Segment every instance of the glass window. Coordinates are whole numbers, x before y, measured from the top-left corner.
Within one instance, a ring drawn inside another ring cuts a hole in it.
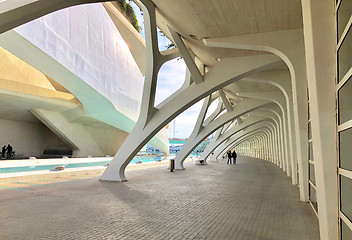
[[[351,78],[339,89],[338,93],[339,107],[339,124],[341,124],[352,119],[352,78]],[[352,59],[352,54],[351,57]]]
[[[315,189],[310,185],[312,184],[309,184],[309,199],[311,202],[313,206],[316,211],[317,213],[318,211],[318,207],[316,193]]]
[[[350,222],[352,219],[352,180],[346,177],[340,175],[340,202],[341,210],[347,218],[349,218]]]
[[[313,160],[312,161],[314,160],[313,155],[313,151],[312,142],[308,143],[308,150],[309,160]]]
[[[341,220],[340,223],[341,221],[341,239],[344,240],[348,240],[352,239],[352,232],[350,228]]]
[[[314,164],[309,164],[309,180],[316,185],[315,177],[315,173]]]
[[[311,126],[311,122],[308,122],[308,139],[312,139],[312,135]]]
[[[352,128],[351,128],[338,133],[339,134],[339,152],[340,164],[340,168],[341,168],[352,171],[352,150],[351,146],[352,138]]]
[[[339,40],[347,24],[352,13],[352,1],[350,0],[342,0],[338,10],[337,13],[337,20],[338,36],[338,40]]]
[[[340,81],[352,66],[352,56],[351,58],[352,52],[352,37],[351,30],[349,30],[346,37],[343,42],[338,52],[338,81]]]

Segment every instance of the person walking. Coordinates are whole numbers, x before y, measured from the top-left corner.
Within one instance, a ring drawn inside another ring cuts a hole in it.
[[[230,163],[231,165],[231,159],[232,155],[230,149],[227,153],[228,159],[227,164],[229,164]]]
[[[236,150],[233,150],[232,155],[233,160],[233,164],[236,164],[236,161],[237,155],[235,151]]]
[[[2,154],[1,158],[4,158],[5,156],[6,150],[6,146],[5,144],[2,148],[2,150],[1,154]]]
[[[13,152],[13,148],[9,143],[6,149],[7,151],[7,158],[10,159],[11,158],[12,150]]]

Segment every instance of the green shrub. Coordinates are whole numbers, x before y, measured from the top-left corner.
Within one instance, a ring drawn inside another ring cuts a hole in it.
[[[138,32],[140,32],[140,28],[138,24],[138,20],[137,19],[134,11],[131,5],[124,0],[115,0],[114,2],[117,4],[113,4],[118,7],[123,14],[129,21]]]

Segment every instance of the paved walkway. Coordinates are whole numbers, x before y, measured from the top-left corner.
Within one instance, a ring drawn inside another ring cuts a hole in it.
[[[236,239],[252,240],[279,239],[290,240],[319,239],[317,219],[308,203],[298,202],[298,189],[290,184],[290,181],[280,169],[266,161],[249,158],[239,158],[237,165],[227,165],[223,162],[211,163],[206,166],[197,166],[192,163],[187,163],[185,171],[168,172],[165,167],[137,170],[128,172],[127,177],[129,181],[125,183],[99,182],[97,175],[74,176],[45,183],[39,182],[23,191],[10,189],[0,191],[0,239],[96,239],[218,239]]]

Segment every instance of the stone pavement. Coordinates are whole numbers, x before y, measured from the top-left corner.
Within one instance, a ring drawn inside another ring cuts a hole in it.
[[[290,184],[290,180],[278,167],[265,161],[251,158],[239,157],[237,165],[226,165],[224,161],[200,166],[188,162],[185,171],[168,172],[165,166],[131,171],[127,173],[128,182],[99,182],[97,175],[76,176],[51,182],[45,185],[33,184],[26,191],[10,190],[0,190],[0,239],[96,239],[237,239],[254,240],[277,239],[290,240],[319,239],[318,222],[309,204],[300,202],[298,198],[298,188]]]

